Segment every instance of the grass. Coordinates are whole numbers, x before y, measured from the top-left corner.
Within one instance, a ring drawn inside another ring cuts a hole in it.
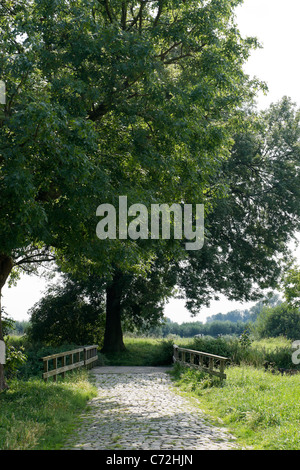
[[[154,366],[169,365],[172,363],[173,345],[173,340],[166,340],[151,338],[136,338],[124,337],[124,343],[127,350],[119,354],[106,354],[104,358],[103,358],[105,365],[124,366]]]
[[[200,407],[214,418],[221,418],[224,424],[233,434],[237,438],[237,442],[242,446],[251,448],[255,450],[300,450],[300,442],[299,424],[300,418],[300,375],[290,376],[273,375],[272,373],[250,366],[232,366],[227,371],[227,379],[221,384],[218,379],[212,379],[201,372],[175,367],[172,375],[176,389],[191,397],[196,397]]]
[[[217,420],[221,418],[224,424],[237,438],[238,443],[242,446],[260,450],[300,450],[299,424],[300,418],[300,375],[290,376],[283,376],[264,371],[262,365],[265,359],[275,361],[279,367],[289,365],[291,355],[290,342],[283,338],[254,341],[246,352],[241,350],[236,341],[227,341],[221,338],[215,340],[208,338],[197,339],[189,338],[156,339],[152,338],[135,338],[125,337],[124,341],[127,349],[123,354],[99,356],[103,365],[148,366],[172,364],[173,344],[235,358],[241,362],[233,363],[226,371],[228,379],[221,384],[218,378],[212,378],[199,372],[175,367],[172,373],[174,387],[180,393],[195,399],[200,408],[207,412],[208,416]],[[27,380],[9,380],[10,389],[0,394],[0,450],[54,450],[62,448],[65,439],[79,423],[79,416],[86,406],[88,400],[97,394],[85,370],[75,373],[69,373],[65,379],[46,383],[42,379],[33,354],[29,372],[38,370],[40,374]],[[40,358],[41,354],[40,349],[35,355]]]
[[[55,382],[50,381],[46,383],[40,379],[34,378],[27,381],[13,380],[9,383],[10,389],[0,393],[0,408],[1,412],[0,431],[0,450],[58,450],[62,445],[64,440],[78,423],[80,414],[85,408],[88,400],[96,395],[96,389],[88,380],[86,371],[82,371],[70,373],[66,379]]]
[[[280,336],[282,337],[270,338],[255,340],[253,341],[252,346],[253,349],[258,348],[256,349],[267,351],[274,351],[280,349],[291,348],[291,345],[292,341],[287,339],[287,338]]]

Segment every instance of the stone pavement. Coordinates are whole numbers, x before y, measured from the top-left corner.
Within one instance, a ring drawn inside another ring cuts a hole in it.
[[[172,382],[166,371],[170,368],[156,367],[97,367],[91,371],[95,379],[95,384],[98,389],[98,396],[90,401],[87,412],[82,416],[82,425],[70,438],[64,449],[103,450],[230,450],[235,448],[234,439],[224,428],[212,426],[199,408],[189,400],[181,396],[172,390]]]

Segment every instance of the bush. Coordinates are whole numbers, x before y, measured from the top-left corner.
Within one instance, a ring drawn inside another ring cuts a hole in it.
[[[30,309],[29,314],[31,315],[30,324],[27,333],[31,341],[39,343],[41,342],[55,347],[64,344],[96,344],[101,345],[103,341],[105,322],[104,306],[101,295],[91,292],[93,285],[91,280],[91,285],[82,284],[66,276],[64,280],[61,284],[50,286],[45,294],[34,307]]]
[[[16,377],[21,367],[21,366],[25,364],[27,360],[27,356],[24,353],[24,347],[21,346],[19,349],[12,345],[8,342],[6,345],[6,357],[5,372],[5,376],[9,379]]]
[[[27,357],[24,353],[24,346],[17,340],[15,345],[12,339],[8,336],[7,336],[9,332],[13,330],[16,322],[5,314],[2,320],[2,324],[3,334],[5,335],[6,351],[5,377],[8,379],[14,378],[18,373],[20,367],[27,361]]]
[[[283,303],[273,308],[267,307],[263,308],[257,319],[255,327],[256,332],[260,338],[284,336],[289,339],[295,340],[300,338],[300,312],[298,308],[291,307],[287,303]]]
[[[79,346],[75,344],[64,344],[58,347],[51,346],[45,345],[41,343],[31,343],[28,338],[29,337],[24,336],[21,338],[9,338],[8,342],[7,347],[12,349],[16,351],[17,349],[26,353],[26,361],[23,361],[18,364],[18,378],[24,379],[28,379],[32,377],[42,377],[43,369],[43,364],[42,357],[69,350],[75,349]],[[7,363],[5,369],[8,370]]]
[[[214,337],[196,337],[193,342],[192,349],[226,357],[230,357],[234,354],[235,355],[239,343],[237,338],[233,338],[228,340],[224,337],[212,338]]]

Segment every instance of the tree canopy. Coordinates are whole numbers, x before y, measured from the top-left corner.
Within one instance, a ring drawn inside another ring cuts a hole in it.
[[[86,281],[77,282],[68,275],[63,275],[56,284],[49,286],[46,292],[36,305],[30,309],[30,326],[27,333],[32,341],[54,346],[59,346],[62,344],[74,344],[78,345],[91,344],[99,344],[102,342],[105,320],[105,313],[103,293],[103,289],[99,288],[99,280],[91,277]]]
[[[232,141],[232,128],[237,125],[236,110],[244,101],[252,98],[258,85],[244,74],[242,67],[252,47],[256,47],[256,40],[241,37],[234,23],[234,7],[240,4],[238,0],[185,1],[169,0],[141,1],[87,0],[2,0],[0,8],[0,76],[6,83],[7,96],[0,122],[0,233],[1,237],[0,274],[2,287],[15,264],[15,254],[32,247],[39,249],[49,247],[58,257],[62,267],[88,274],[90,265],[107,276],[116,264],[126,271],[142,272],[147,268],[157,249],[128,240],[118,240],[99,243],[95,234],[95,211],[99,203],[115,203],[118,196],[126,194],[130,203],[173,202],[185,201],[209,204],[222,189],[221,182],[212,185],[212,178],[229,152]]]
[[[275,307],[265,307],[261,312],[258,317],[255,327],[256,332],[258,333],[260,337],[271,337],[284,336],[289,339],[296,340],[299,338],[300,330],[300,313],[299,308],[292,307],[285,302]]]
[[[207,305],[212,297],[218,293],[223,293],[231,300],[257,300],[265,290],[278,288],[282,277],[289,264],[288,260],[292,255],[288,248],[289,242],[294,239],[299,230],[300,212],[300,191],[299,182],[300,140],[299,111],[289,98],[283,98],[280,102],[272,105],[265,111],[245,114],[245,128],[234,135],[235,141],[230,158],[224,161],[220,177],[227,188],[226,196],[220,198],[206,218],[207,231],[205,244],[202,250],[189,253],[189,262],[184,265],[180,271],[179,282],[187,296],[190,309],[196,313],[202,305]]]
[[[106,287],[113,324],[118,324],[121,306],[132,322],[141,320],[147,304],[146,322],[158,317],[159,296],[163,299],[176,283],[186,293],[189,308],[196,313],[218,290],[233,298],[256,298],[259,289],[274,285],[281,270],[276,255],[283,254],[291,233],[299,228],[299,115],[287,98],[260,115],[247,111],[261,84],[244,73],[243,66],[257,42],[255,38],[242,38],[235,23],[234,10],[241,0],[127,0],[2,0],[0,7],[0,78],[5,81],[7,93],[0,124],[0,291],[14,267],[41,261],[41,253],[54,255],[61,268],[84,278],[97,274]],[[118,197],[127,195],[129,204],[176,203],[204,204],[207,224],[205,247],[197,252],[187,254],[182,241],[166,240],[145,241],[128,239],[100,240],[96,237],[96,210],[99,204],[109,203],[117,207]],[[152,285],[159,295],[142,306],[139,295]],[[2,368],[0,364],[0,390],[3,385]]]
[[[295,308],[300,308],[300,271],[299,266],[293,266],[286,271],[283,276],[282,286],[286,302],[291,306]]]

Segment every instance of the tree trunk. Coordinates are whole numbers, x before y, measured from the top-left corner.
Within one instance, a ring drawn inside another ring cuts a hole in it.
[[[13,262],[11,258],[6,255],[1,255],[0,253],[0,341],[4,341],[3,332],[1,314],[1,301],[2,289],[5,284],[8,277],[13,267]],[[4,365],[0,363],[0,391],[8,388],[8,387],[5,380],[4,373]]]
[[[106,321],[104,339],[104,344],[102,350],[103,353],[117,353],[126,350],[123,340],[123,337],[121,321],[121,309],[122,287],[122,275],[120,272],[116,272],[111,283],[106,287]]]

